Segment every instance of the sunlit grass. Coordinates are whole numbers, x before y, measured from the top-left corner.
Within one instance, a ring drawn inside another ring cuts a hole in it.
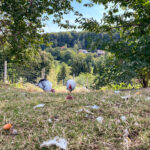
[[[4,124],[9,123],[13,124],[14,128],[18,130],[18,135],[15,136],[1,129],[0,132],[0,148],[4,150],[24,150],[40,149],[40,143],[56,136],[64,137],[68,142],[68,149],[88,150],[103,149],[127,149],[127,144],[125,143],[124,130],[127,129],[129,133],[128,137],[129,143],[129,149],[149,149],[150,145],[149,143],[150,131],[150,118],[149,120],[150,112],[150,101],[145,101],[146,97],[150,96],[150,89],[142,90],[144,89],[139,90],[123,91],[119,94],[115,94],[113,90],[104,91],[95,92],[97,91],[83,92],[77,88],[73,94],[74,98],[73,100],[66,100],[67,93],[60,93],[59,89],[55,94],[32,90],[31,89],[33,88],[19,89],[8,86],[0,86],[0,126],[2,127]],[[76,113],[76,111],[88,105],[95,105],[101,106],[99,110],[94,110],[87,108],[94,114],[88,114],[88,118],[85,111]],[[104,119],[102,124],[98,123],[95,119],[101,115]],[[129,95],[130,93],[131,97],[126,101],[121,99],[120,96]],[[33,109],[34,106],[41,103],[46,105],[42,108]],[[121,116],[126,116],[127,121],[125,122],[121,121]],[[53,123],[48,123],[48,118],[52,118]],[[57,149],[56,147],[51,147],[50,150]],[[116,122],[120,119],[120,123]],[[63,87],[64,91],[66,91]]]

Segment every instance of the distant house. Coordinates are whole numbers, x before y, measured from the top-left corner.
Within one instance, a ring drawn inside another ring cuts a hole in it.
[[[97,53],[96,51],[97,56],[105,55],[105,51],[101,50],[97,50]]]
[[[89,52],[87,50],[83,49],[79,49],[79,53],[82,53],[87,54]]]
[[[61,50],[65,48],[65,46],[63,46],[62,45]]]

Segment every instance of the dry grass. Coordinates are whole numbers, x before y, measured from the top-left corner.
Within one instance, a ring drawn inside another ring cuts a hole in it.
[[[22,87],[19,87],[22,89],[26,91],[27,92],[43,92],[43,90],[37,86],[34,85],[30,83],[25,83],[27,84],[22,85]],[[66,91],[66,86],[63,86],[62,85],[58,86],[54,87],[54,88],[57,94],[58,93],[68,93],[67,89]],[[86,93],[90,92],[90,90],[83,87],[76,87],[76,91],[75,89],[72,93]]]
[[[67,139],[68,143],[68,150],[74,149],[75,150],[94,150],[98,149],[103,150],[120,150],[127,149],[127,147],[132,150],[148,150],[150,147],[150,101],[145,101],[146,97],[150,96],[150,89],[144,90],[122,91],[118,96],[112,91],[95,92],[83,93],[73,93],[74,100],[65,100],[66,93],[59,93],[51,94],[53,93],[36,92],[32,92],[25,90],[15,89],[7,86],[5,87],[0,87],[0,127],[7,123],[13,123],[14,128],[18,130],[18,135],[14,136],[7,132],[2,129],[0,131],[0,150],[36,150],[40,149],[40,144],[44,141],[54,137],[59,136]],[[75,113],[77,112],[74,112],[85,106],[94,104],[99,105],[101,109],[97,110],[90,110],[95,114],[90,114],[86,118],[86,112]],[[127,95],[131,93],[132,97],[125,101],[120,98],[120,95]],[[43,102],[46,105],[42,108],[33,109],[33,105],[34,106]],[[102,116],[104,119],[102,124],[99,124],[96,120],[97,116]],[[120,120],[120,116],[126,116],[127,121],[118,123],[117,120]],[[128,129],[129,133],[128,137],[124,138],[123,135],[125,129]],[[48,123],[48,118],[52,118],[53,123]],[[51,147],[50,150],[57,149],[56,147]],[[128,146],[126,143],[126,138],[129,141]]]

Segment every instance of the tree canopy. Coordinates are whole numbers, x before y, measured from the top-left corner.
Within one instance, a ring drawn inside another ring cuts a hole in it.
[[[41,38],[41,34],[42,28],[44,25],[42,21],[48,20],[51,15],[55,16],[54,17],[54,23],[60,23],[63,18],[63,14],[66,14],[73,10],[73,8],[71,5],[72,0],[57,0],[53,1],[49,0],[9,0],[1,0],[0,3],[0,47],[4,47],[2,46],[7,42],[10,47],[12,55],[21,57],[23,55],[19,55],[22,53],[30,46],[34,47],[39,46],[39,42],[43,42]],[[79,0],[76,1],[80,2]]]
[[[91,1],[95,4],[103,4],[105,7],[106,11],[103,15],[102,21],[100,22],[97,21],[92,18],[84,18],[84,16],[80,16],[77,21],[78,22],[81,24],[83,29],[87,29],[89,31],[100,32],[105,31],[112,31],[115,29],[122,29],[125,31],[127,30],[131,32],[132,34],[137,35],[146,34],[150,33],[150,1],[148,0],[124,0],[126,1],[118,0],[93,0]]]
[[[83,5],[87,7],[92,7],[93,4],[104,5],[106,11],[103,15],[101,22],[93,19],[84,17],[80,12],[75,12],[72,6],[73,1],[81,2],[81,0],[40,0],[0,0],[0,53],[4,55],[5,59],[11,61],[12,59],[21,61],[23,60],[27,60],[32,56],[34,56],[34,51],[39,52],[38,48],[41,46],[43,50],[50,52],[52,56],[47,53],[40,51],[40,61],[38,62],[39,68],[46,67],[46,71],[49,71],[50,67],[49,65],[54,59],[67,64],[71,67],[71,73],[78,76],[81,72],[91,73],[93,68],[93,62],[92,55],[77,54],[77,50],[80,48],[88,48],[87,45],[90,45],[89,49],[95,50],[99,48],[112,53],[112,57],[108,57],[106,60],[95,65],[95,73],[100,75],[96,83],[101,84],[116,83],[124,81],[130,81],[134,78],[139,79],[143,87],[147,87],[150,79],[150,0],[92,0],[88,3]],[[41,34],[44,21],[49,19],[50,15],[54,17],[53,22],[58,24],[61,27],[69,28],[74,28],[77,26],[72,25],[71,26],[67,20],[65,24],[61,22],[63,19],[63,15],[68,13],[72,10],[77,17],[76,22],[80,25],[77,27],[90,32],[82,32],[78,34],[75,32],[71,32],[57,34],[45,35]],[[86,38],[86,37],[90,36],[90,44],[88,44]],[[45,46],[52,42],[54,44],[50,47]],[[37,67],[36,65],[32,65],[34,71]],[[67,49],[67,47],[73,47],[73,52],[71,49]],[[59,50],[63,45],[64,49]],[[101,79],[106,79],[103,83]],[[100,33],[96,35],[95,33]],[[129,78],[127,75],[128,72]]]
[[[92,18],[84,18],[83,16],[79,17],[77,21],[81,24],[82,28],[86,30],[98,33],[101,32],[108,32],[110,36],[110,40],[107,40],[105,43],[103,40],[103,46],[102,46],[105,50],[115,54],[116,60],[117,58],[119,62],[122,62],[128,64],[127,70],[132,70],[131,72],[129,71],[129,75],[133,73],[134,70],[134,75],[136,74],[136,76],[140,81],[142,83],[143,87],[147,87],[150,77],[150,57],[149,59],[150,53],[150,1],[148,0],[128,0],[124,1],[120,0],[92,0],[93,3],[98,4],[102,4],[105,6],[106,12],[103,16],[103,17],[100,23]],[[115,32],[120,33],[120,38],[117,39],[113,36]],[[101,40],[97,41],[96,40],[96,44],[101,42]]]

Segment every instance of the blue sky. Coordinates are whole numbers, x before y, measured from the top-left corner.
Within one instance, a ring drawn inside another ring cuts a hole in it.
[[[88,18],[92,17],[97,20],[99,21],[103,16],[104,11],[105,13],[104,6],[100,5],[95,5],[91,8],[85,7],[82,5],[88,2],[90,1],[88,0],[82,0],[85,2],[83,3],[82,1],[82,4],[78,4],[77,2],[73,2],[72,4],[75,10],[81,12],[84,16]],[[67,30],[62,28],[61,30],[58,26],[58,25],[53,23],[52,21],[53,17],[51,16],[50,15],[50,20],[48,21],[46,21],[46,26],[44,27],[44,31],[48,33],[53,32],[58,32],[69,31]],[[74,23],[74,19],[75,19],[74,15],[71,13],[69,14],[64,16],[64,20],[68,20],[72,23]]]

